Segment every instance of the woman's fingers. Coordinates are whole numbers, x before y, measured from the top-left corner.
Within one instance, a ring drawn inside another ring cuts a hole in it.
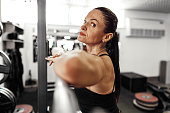
[[[53,58],[61,56],[61,55],[56,54],[56,55],[53,56]]]
[[[55,55],[54,56],[45,58],[46,60],[50,61],[49,67],[50,66],[51,66],[55,59],[55,58],[61,56],[57,54]]]
[[[53,58],[47,57],[49,58],[44,58],[49,61],[50,61],[49,67],[50,66],[51,66],[54,61],[54,58]]]
[[[49,67],[50,66],[51,66],[53,62],[54,61],[50,61]]]
[[[49,61],[53,61],[55,59],[51,57],[46,57],[45,59]]]

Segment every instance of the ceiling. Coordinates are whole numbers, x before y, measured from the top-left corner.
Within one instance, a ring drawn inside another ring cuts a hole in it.
[[[163,13],[170,13],[170,0],[52,0],[50,1],[61,2],[65,3],[64,2],[71,5],[75,4],[81,6],[89,6],[89,4],[93,6],[94,5],[99,5],[97,4],[104,5],[111,5],[109,6],[114,7],[118,9],[136,10],[143,11],[160,12]],[[19,1],[32,2],[37,0],[9,0],[12,1]]]
[[[166,13],[170,13],[170,0],[120,0],[120,3],[124,5],[122,7],[123,9],[134,10],[146,11],[157,12]]]
[[[110,6],[112,8],[119,9],[136,10],[144,11],[157,12],[166,13],[170,13],[170,0],[57,0],[60,1],[64,1],[71,5],[76,5],[74,4],[81,6]]]

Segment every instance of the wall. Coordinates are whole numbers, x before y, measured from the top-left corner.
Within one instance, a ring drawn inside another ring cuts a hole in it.
[[[167,34],[167,39],[166,43],[167,47],[167,60],[170,60],[170,31],[169,33],[170,27],[170,15],[169,13],[167,20],[166,19],[167,23],[166,27],[168,28],[166,28],[167,30],[166,34],[167,32],[166,36]]]
[[[158,76],[159,72],[159,63],[161,60],[165,60],[168,58],[167,53],[168,53],[167,48],[168,48],[167,45],[170,45],[170,42],[167,42],[168,38],[170,35],[170,34],[167,34],[168,30],[167,26],[165,26],[166,30],[165,32],[166,32],[165,36],[161,38],[142,38],[130,37],[126,37],[126,28],[117,30],[120,32],[120,40],[121,44],[120,51],[120,64],[121,72],[135,72],[149,77],[154,76]],[[125,11],[125,18],[129,17],[132,18],[138,18],[157,19],[161,19],[167,22],[168,18],[168,14],[158,13],[149,12],[131,11]]]
[[[0,1],[0,22],[1,20],[1,0]]]

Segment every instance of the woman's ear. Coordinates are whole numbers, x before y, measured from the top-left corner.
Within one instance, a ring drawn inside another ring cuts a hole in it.
[[[111,39],[113,39],[111,38],[115,35],[112,33],[109,33],[105,34],[105,35],[102,40],[102,42],[107,42]]]

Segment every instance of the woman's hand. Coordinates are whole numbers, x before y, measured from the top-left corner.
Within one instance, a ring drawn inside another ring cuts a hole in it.
[[[50,66],[51,66],[54,61],[55,63],[55,58],[61,56],[57,54],[55,55],[50,57],[44,58],[49,61],[50,61],[49,67]]]

